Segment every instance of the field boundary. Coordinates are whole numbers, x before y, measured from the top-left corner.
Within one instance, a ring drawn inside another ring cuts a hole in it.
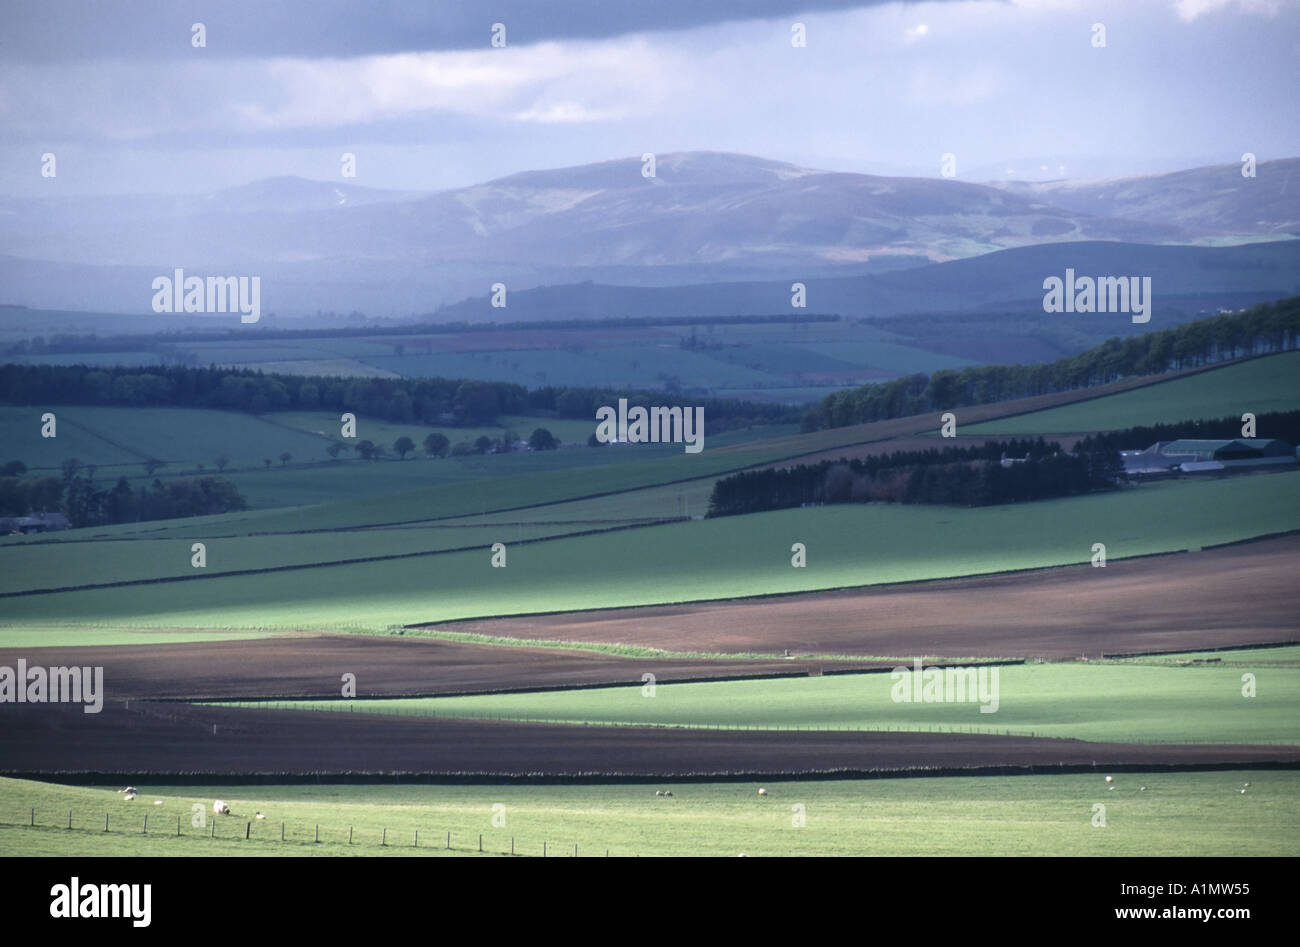
[[[257,772],[241,773],[106,771],[0,771],[1,777],[78,786],[120,785],[141,782],[162,787],[196,785],[383,785],[387,784],[476,785],[532,784],[536,785],[601,784],[662,785],[667,782],[694,783],[740,783],[761,780],[774,782],[1043,775],[1073,775],[1091,773],[1150,773],[1264,771],[1300,771],[1300,760],[1265,760],[1249,762],[1159,763],[1113,763],[1005,764],[964,767],[846,768],[799,771],[772,771],[750,770],[736,772],[656,774],[587,772],[510,774],[479,771],[450,773],[373,771],[321,772]]]

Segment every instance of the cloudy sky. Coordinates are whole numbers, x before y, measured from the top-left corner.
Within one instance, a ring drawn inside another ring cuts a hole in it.
[[[430,190],[468,184],[519,171],[689,149],[743,152],[827,169],[937,175],[943,153],[956,155],[958,178],[1137,174],[1207,163],[1300,155],[1300,3],[1295,0],[969,0],[888,4],[846,0],[408,0],[374,0],[364,5],[336,0],[139,0],[130,4],[47,0],[10,6],[0,38],[0,194],[200,192],[282,174],[337,180],[344,151],[356,154],[358,185]],[[41,155],[57,155],[57,179],[41,178]],[[505,24],[505,48],[490,45],[495,23]],[[791,45],[796,22],[806,27],[806,47]],[[205,25],[206,46],[192,45],[194,23]],[[1094,47],[1095,23],[1105,28],[1105,48]]]

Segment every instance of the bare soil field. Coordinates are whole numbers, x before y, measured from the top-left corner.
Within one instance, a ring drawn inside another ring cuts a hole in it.
[[[431,626],[508,637],[626,644],[666,649],[723,652],[777,652],[900,656],[1077,658],[1136,652],[1196,650],[1300,640],[1296,608],[1300,535],[1289,535],[1202,551],[1111,562],[1104,568],[1080,565],[1023,573],[768,598],[519,617]]]
[[[0,773],[7,775],[119,774],[137,783],[147,778],[304,774],[324,777],[394,775],[441,777],[608,778],[876,773],[886,775],[976,767],[1052,768],[1199,766],[1300,763],[1300,746],[1102,744],[1070,740],[965,734],[798,731],[715,731],[668,728],[604,727],[404,718],[382,715],[269,711],[133,702],[128,710],[116,702],[94,716],[68,705],[15,705],[6,709],[6,725],[0,736]]]
[[[0,649],[0,666],[14,667],[21,657],[30,666],[103,666],[105,691],[112,700],[144,698],[227,699],[290,697],[339,697],[343,673],[355,674],[356,696],[425,696],[542,688],[641,683],[643,673],[653,673],[657,683],[740,676],[801,675],[844,667],[863,669],[892,666],[859,661],[645,659],[545,647],[521,648],[414,638],[397,639],[360,636],[320,636],[170,644]]]

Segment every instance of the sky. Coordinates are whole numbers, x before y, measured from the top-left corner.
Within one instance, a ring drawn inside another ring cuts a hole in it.
[[[356,185],[427,191],[462,186],[525,170],[692,150],[740,152],[830,170],[939,176],[944,154],[953,154],[958,179],[1122,176],[1239,160],[1248,151],[1261,160],[1300,155],[1300,0],[952,0],[882,3],[857,0],[427,0],[423,2],[319,0],[137,0],[129,4],[47,0],[9,6],[0,36],[0,194],[23,196],[142,193],[202,193],[283,174],[338,181],[345,152],[356,156]],[[41,176],[44,154],[56,155],[56,177]],[[491,45],[497,23],[505,25],[505,47]],[[795,24],[803,24],[807,45],[793,45]],[[194,46],[195,23],[203,24],[205,45]]]

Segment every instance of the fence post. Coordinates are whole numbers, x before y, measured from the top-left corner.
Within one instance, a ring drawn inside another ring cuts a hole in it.
[[[448,832],[447,835],[446,848],[450,850],[450,832]]]
[[[546,857],[546,842],[544,842],[543,847],[543,857]]]
[[[353,828],[351,825],[349,828],[349,845],[353,844]]]
[[[109,831],[109,815],[106,811],[105,818],[105,826],[104,831],[107,832]]]
[[[383,827],[383,832],[381,840],[381,846],[386,846],[386,827]]]
[[[250,839],[251,822],[246,822],[246,840]]]
[[[480,832],[478,839],[479,839],[478,844],[478,850],[481,854],[482,850],[482,835]]]
[[[512,857],[515,853],[515,846],[514,837],[511,837],[511,853]]]
[[[31,809],[30,826],[34,828],[34,808]]]
[[[142,834],[147,834],[147,813],[145,813],[144,818],[143,825]]]
[[[319,844],[319,824],[316,824],[315,829],[315,843]]]
[[[67,827],[69,831],[72,826],[72,810],[69,810],[68,819],[68,825]]]
[[[418,848],[418,827],[415,831],[414,839],[414,843],[413,847]]]
[[[214,817],[211,823],[210,838],[215,838],[215,828],[218,820]]]
[[[180,816],[178,813],[177,818],[177,836],[180,837],[181,833]]]

